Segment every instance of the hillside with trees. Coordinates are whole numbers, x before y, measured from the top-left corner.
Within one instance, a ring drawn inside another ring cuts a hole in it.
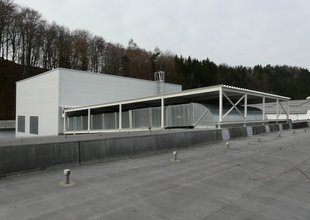
[[[160,70],[166,72],[166,81],[183,85],[184,89],[194,88],[219,84],[225,84],[288,96],[294,99],[303,99],[310,95],[310,74],[308,70],[300,67],[282,66],[263,66],[259,65],[252,67],[237,66],[233,67],[223,64],[218,65],[208,59],[200,60],[194,58],[178,56],[168,51],[163,51],[158,48],[151,51],[140,48],[134,40],[130,39],[127,46],[106,41],[102,36],[95,35],[86,30],[73,30],[55,23],[48,23],[39,12],[30,8],[25,8],[16,4],[11,0],[0,0],[0,80],[1,84],[0,91],[0,120],[7,119],[14,119],[15,109],[15,82],[22,79],[59,67],[73,69],[131,77],[153,80],[153,73]]]

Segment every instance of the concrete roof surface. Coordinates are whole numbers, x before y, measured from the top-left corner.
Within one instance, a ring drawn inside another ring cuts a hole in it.
[[[177,150],[181,162],[171,162],[172,152],[165,152],[151,155],[72,167],[69,166],[54,168],[38,172],[12,176],[0,179],[0,219],[118,219],[175,219],[179,220],[198,219],[260,219],[310,219],[310,150],[309,146],[310,134],[302,129],[293,134],[292,130],[282,131],[282,136],[278,138],[278,133],[273,133],[266,135],[261,135],[258,143],[258,135],[250,138],[230,141],[230,150],[226,149],[225,143],[210,145],[200,145]],[[64,179],[63,168],[71,168],[71,178],[76,184],[67,188],[58,184]]]

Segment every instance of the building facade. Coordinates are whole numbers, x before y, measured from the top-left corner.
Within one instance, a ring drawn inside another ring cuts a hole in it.
[[[16,82],[16,137],[39,136],[51,136],[63,133],[63,108],[79,107],[87,105],[94,105],[100,103],[106,103],[150,96],[159,95],[160,90],[163,86],[154,81],[145,80],[104,74],[58,68],[36,76]],[[183,91],[180,85],[164,83],[164,93],[176,92]]]

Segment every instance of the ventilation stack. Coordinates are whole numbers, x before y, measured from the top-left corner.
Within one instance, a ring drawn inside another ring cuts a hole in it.
[[[158,94],[163,94],[165,91],[165,72],[163,71],[158,71],[154,73],[154,78],[157,83],[158,87]]]

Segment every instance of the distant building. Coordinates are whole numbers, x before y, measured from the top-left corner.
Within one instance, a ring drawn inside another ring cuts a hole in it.
[[[58,68],[36,76],[16,82],[16,137],[37,136],[37,135],[44,136],[63,134],[63,109],[97,104],[100,103],[106,103],[136,98],[158,95],[162,87],[164,87],[164,92],[168,93],[173,92],[179,92],[183,88],[179,85],[166,83],[159,88],[158,82],[105,74],[101,74]]]

